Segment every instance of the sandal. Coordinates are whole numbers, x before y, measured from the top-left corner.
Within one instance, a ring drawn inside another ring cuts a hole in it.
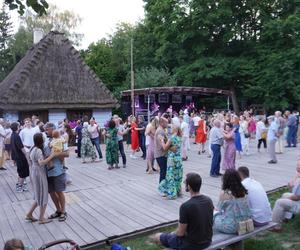
[[[39,220],[38,224],[43,225],[41,224],[46,224],[52,222],[52,220],[50,219],[45,219],[43,220]]]
[[[58,221],[61,222],[65,221],[67,218],[67,213],[65,212],[66,213],[61,213],[60,217],[59,217]]]
[[[26,221],[31,222],[36,222],[39,220],[33,217],[26,216],[25,219]]]
[[[61,215],[61,213],[57,211],[56,212],[48,217],[48,219],[52,219],[59,218]]]

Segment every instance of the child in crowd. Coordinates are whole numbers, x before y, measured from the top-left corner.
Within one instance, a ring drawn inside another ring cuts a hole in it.
[[[50,141],[50,146],[52,153],[59,153],[63,152],[65,141],[61,136],[60,131],[58,130],[54,130],[52,136],[53,138],[51,142]],[[50,169],[52,169],[54,167],[53,162],[54,161],[50,161],[49,168]],[[63,166],[65,165],[63,161]]]

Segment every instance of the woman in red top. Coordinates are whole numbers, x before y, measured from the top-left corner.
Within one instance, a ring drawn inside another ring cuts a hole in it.
[[[131,144],[132,152],[131,156],[132,158],[136,158],[135,153],[136,152],[138,151],[139,147],[139,143],[138,130],[139,130],[137,126],[136,119],[135,117],[132,117],[131,126]]]
[[[202,144],[200,145],[200,149],[198,153],[198,154],[205,153],[205,144],[207,140],[207,133],[206,122],[203,115],[202,114],[201,119],[198,124],[198,127],[196,133],[196,138],[195,140],[197,144]]]

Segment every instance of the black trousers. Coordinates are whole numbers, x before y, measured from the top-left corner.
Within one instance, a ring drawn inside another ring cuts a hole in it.
[[[161,156],[163,157],[156,158],[156,160],[160,168],[160,175],[159,182],[160,182],[166,178],[167,164],[167,157],[165,156]]]
[[[266,139],[259,139],[258,142],[258,149],[260,149],[262,142],[263,144],[265,149],[266,147],[267,149],[267,144]]]
[[[122,158],[123,165],[126,165],[126,156],[124,151],[124,147],[123,140],[122,141],[118,141],[119,150]]]
[[[77,155],[80,159],[81,155],[81,139],[78,139],[77,144]]]

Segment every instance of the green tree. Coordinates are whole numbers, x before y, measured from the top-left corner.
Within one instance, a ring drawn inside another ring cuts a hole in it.
[[[299,108],[300,96],[300,36],[300,14],[299,5],[292,1],[287,4],[287,1],[283,1],[282,6],[278,6],[277,18],[269,21],[265,26],[261,33],[260,42],[257,46],[257,52],[253,70],[253,77],[247,87],[246,94],[262,103],[266,108],[270,110],[290,108]]]
[[[48,4],[46,0],[27,0],[25,4],[24,4],[22,0],[5,0],[4,2],[9,8],[11,10],[17,9],[19,14],[22,15],[24,14],[26,9],[28,8],[32,8],[39,16],[46,14],[46,12],[48,8]]]
[[[9,39],[8,48],[9,53],[11,57],[9,69],[11,70],[23,57],[28,50],[33,44],[33,32],[34,28],[42,28],[45,34],[52,30],[56,30],[65,33],[68,38],[72,41],[74,45],[79,45],[83,36],[83,35],[75,32],[76,27],[80,24],[81,20],[79,16],[74,13],[69,11],[65,11],[61,12],[56,6],[50,6],[47,15],[42,16],[42,17],[35,15],[29,11],[27,11],[26,15],[22,17],[22,21],[20,26],[17,32]]]
[[[115,86],[115,68],[113,62],[113,57],[112,46],[110,41],[106,39],[102,39],[96,43],[92,43],[85,52],[84,50],[82,54],[82,55],[85,60],[85,61],[90,67],[97,75],[106,85],[111,91],[113,91]]]
[[[170,74],[170,72],[166,69],[159,69],[154,67],[150,67],[148,68],[144,68],[140,69],[135,72],[135,87],[138,88],[156,87],[165,86],[176,86],[176,81],[177,83],[175,76]],[[129,83],[129,78],[128,81]]]
[[[11,69],[11,64],[12,58],[10,54],[10,50],[8,48],[8,42],[12,35],[12,24],[10,20],[10,16],[6,10],[5,5],[3,5],[0,12],[0,82],[1,82]]]
[[[64,33],[72,41],[75,46],[80,46],[83,36],[83,34],[76,32],[76,28],[81,24],[82,18],[77,14],[73,12],[68,10],[60,11],[56,5],[50,5],[46,15],[39,16],[32,13],[33,12],[27,11],[26,13],[22,18],[22,24],[28,31],[32,33],[35,28],[39,28],[43,29],[44,33],[46,34],[52,30],[55,30]]]

